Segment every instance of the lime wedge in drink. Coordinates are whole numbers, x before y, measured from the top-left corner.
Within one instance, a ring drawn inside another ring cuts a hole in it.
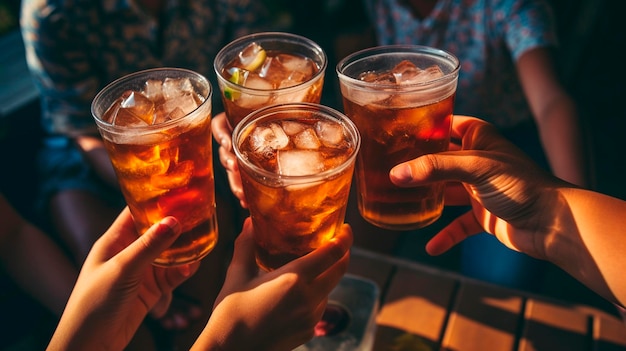
[[[239,59],[242,65],[243,69],[250,71],[254,70],[261,66],[265,60],[266,56],[265,50],[258,44],[253,42],[244,49],[239,55]]]
[[[240,68],[234,67],[228,70],[231,75],[229,79],[230,82],[240,85],[242,85],[244,80],[244,73]],[[240,92],[234,90],[229,87],[224,87],[224,97],[232,101],[236,100],[240,96]]]

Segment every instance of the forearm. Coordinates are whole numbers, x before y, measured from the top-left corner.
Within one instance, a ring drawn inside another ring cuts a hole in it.
[[[547,241],[547,259],[560,267],[591,289],[608,300],[621,305],[626,306],[626,283],[623,273],[626,269],[626,262],[623,258],[626,248],[626,236],[623,231],[626,226],[626,202],[600,193],[574,188],[563,188],[560,192],[564,204],[557,207],[557,211],[563,212],[554,214],[561,220],[554,223],[554,230],[556,234]]]
[[[584,146],[585,142],[584,135],[580,121],[578,119],[576,109],[571,100],[566,95],[559,98],[555,98],[547,109],[543,111],[540,117],[539,130],[541,141],[550,165],[554,174],[558,177],[573,184],[586,188],[590,188],[588,153]]]
[[[32,225],[25,223],[18,234],[13,238],[2,256],[2,263],[13,280],[26,292],[56,315],[60,316],[68,299],[78,274],[78,270],[51,238]]]

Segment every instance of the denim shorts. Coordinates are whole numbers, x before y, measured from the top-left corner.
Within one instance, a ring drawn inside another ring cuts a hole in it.
[[[122,193],[117,189],[113,188],[100,179],[84,158],[80,150],[69,138],[60,136],[44,137],[42,148],[37,159],[37,167],[39,174],[40,186],[37,204],[38,210],[44,210],[50,198],[60,192],[68,190],[83,190],[89,192],[113,206],[123,207],[125,203]]]

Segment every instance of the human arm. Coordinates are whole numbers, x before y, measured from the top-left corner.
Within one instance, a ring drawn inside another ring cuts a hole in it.
[[[496,129],[486,122],[473,118],[454,116],[452,137],[461,140],[462,149],[423,156],[397,166],[391,170],[390,177],[395,184],[406,187],[437,181],[462,182],[462,187],[457,183],[450,183],[446,190],[446,204],[451,205],[471,204],[473,210],[454,220],[431,239],[425,249],[432,255],[441,254],[469,236],[484,231],[492,234],[506,246],[534,257],[552,262],[606,299],[623,307],[626,303],[626,282],[623,278],[623,272],[626,268],[623,254],[626,250],[626,238],[621,232],[626,223],[626,202],[603,194],[583,189],[554,177],[543,171],[520,151],[497,133]]]
[[[23,218],[0,193],[0,213],[2,225],[0,227],[0,264],[21,289],[40,303],[57,316],[61,316],[65,305],[78,275],[78,271],[58,245],[46,234],[37,227]]]
[[[328,295],[337,284],[346,271],[349,260],[349,249],[352,243],[352,231],[345,223],[333,239],[316,250],[273,271],[260,274],[254,259],[251,221],[249,217],[244,224],[243,230],[237,240],[232,262],[229,267],[224,285],[215,303],[213,312],[208,323],[192,348],[193,351],[203,350],[220,351],[250,349],[250,345],[254,345],[254,349],[260,351],[270,351],[291,350],[313,338],[315,325],[321,318],[327,303]]]
[[[557,177],[577,185],[588,188],[590,187],[589,161],[587,153],[584,147],[585,143],[583,128],[575,102],[560,83],[554,65],[550,50],[544,46],[527,51],[521,55],[517,61],[517,71],[526,97],[537,125],[540,139],[553,172]]]
[[[172,291],[198,269],[199,263],[170,268],[159,267],[152,265],[153,260],[164,250],[172,244],[181,233],[181,225],[172,217],[167,217],[151,227],[146,233],[138,237],[129,211],[126,207],[111,226],[94,245],[84,264],[60,321],[48,346],[48,350],[79,350],[96,349],[123,350],[133,337],[139,326],[149,312],[156,317],[164,315],[172,299]]]

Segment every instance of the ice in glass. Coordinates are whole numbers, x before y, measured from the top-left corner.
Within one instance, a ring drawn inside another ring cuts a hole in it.
[[[256,111],[244,119],[233,131],[233,147],[238,160],[244,191],[255,231],[256,259],[260,267],[266,270],[273,270],[294,259],[310,252],[333,237],[337,228],[343,223],[354,167],[354,162],[360,146],[360,136],[354,124],[341,113],[328,107],[317,104],[300,103],[270,106]]]
[[[326,55],[319,45],[308,39],[294,34],[278,32],[263,32],[242,37],[228,44],[217,55],[214,62],[214,68],[217,74],[219,87],[222,93],[222,99],[229,124],[232,128],[251,112],[262,107],[275,104],[295,102],[306,102],[319,103],[323,86],[324,73],[327,63]]]
[[[117,176],[121,188],[139,233],[143,233],[153,224],[168,215],[176,217],[183,226],[183,233],[170,248],[161,254],[153,264],[163,266],[171,266],[189,263],[201,259],[213,249],[218,237],[212,161],[211,122],[211,86],[204,76],[191,71],[172,68],[164,68],[137,72],[121,78],[108,85],[95,98],[92,104],[92,112]]]
[[[420,228],[429,225],[439,218],[443,209],[444,183],[408,188],[397,187],[389,180],[389,171],[396,165],[425,154],[448,150],[454,100],[459,70],[459,60],[449,53],[434,48],[419,46],[384,46],[367,49],[350,55],[338,63],[337,68],[345,113],[357,126],[362,136],[362,147],[356,163],[357,202],[360,213],[365,220],[382,228],[396,230],[407,230]]]

